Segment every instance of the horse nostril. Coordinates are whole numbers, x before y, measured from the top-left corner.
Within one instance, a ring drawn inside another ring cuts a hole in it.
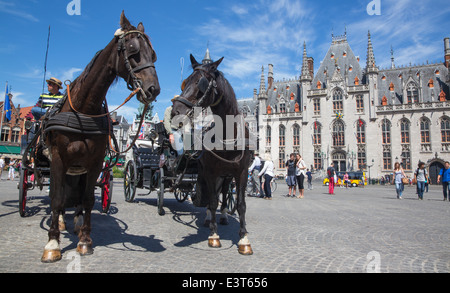
[[[150,94],[154,97],[158,96],[160,92],[159,88],[155,87],[156,86],[151,86],[148,91],[149,91]]]

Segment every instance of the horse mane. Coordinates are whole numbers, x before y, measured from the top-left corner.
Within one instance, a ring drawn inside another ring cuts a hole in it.
[[[85,68],[83,72],[71,83],[71,86],[75,86],[79,83],[82,83],[86,78],[89,74],[96,60],[103,50],[103,49],[98,51],[90,62]]]
[[[240,112],[234,90],[231,85],[228,81],[224,76],[222,72],[217,70],[216,73],[217,77],[216,80],[218,87],[223,93],[226,104],[226,109],[230,112],[228,113],[236,115],[240,113]]]

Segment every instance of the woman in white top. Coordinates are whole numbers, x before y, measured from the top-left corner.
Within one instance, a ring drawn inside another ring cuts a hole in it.
[[[304,196],[304,182],[306,166],[305,162],[303,160],[301,155],[297,153],[296,158],[296,177],[299,189],[299,194],[298,198],[303,198]]]
[[[260,177],[264,174],[264,192],[265,196],[264,199],[268,199],[270,200],[272,199],[271,190],[270,184],[272,179],[274,176],[274,165],[271,158],[270,154],[266,154],[265,157],[265,162],[263,167],[261,171],[259,172],[258,177]]]

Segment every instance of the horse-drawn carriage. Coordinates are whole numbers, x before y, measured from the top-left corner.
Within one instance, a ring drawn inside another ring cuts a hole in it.
[[[164,214],[163,204],[164,198],[164,193],[167,191],[173,192],[177,201],[181,202],[185,201],[189,196],[194,200],[196,194],[195,190],[198,172],[197,167],[197,159],[194,152],[185,151],[183,154],[178,155],[171,145],[167,134],[162,123],[158,123],[148,134],[143,136],[148,139],[137,140],[132,149],[127,153],[126,160],[126,166],[124,172],[124,193],[126,202],[132,202],[135,197],[137,188],[149,190],[149,194],[153,191],[157,191],[157,208],[160,215]]]
[[[49,158],[48,151],[42,141],[42,129],[40,121],[36,122],[26,121],[25,127],[26,129],[26,134],[22,136],[21,149],[22,159],[22,163],[19,170],[19,182],[18,186],[19,192],[19,213],[21,217],[26,217],[28,191],[38,188],[42,191],[45,186],[49,186],[50,182],[50,168],[51,162]],[[113,155],[109,154],[106,158],[103,169],[97,181],[96,187],[101,188],[101,212],[106,213],[108,212],[111,202],[113,186],[113,178],[112,167],[118,159]]]

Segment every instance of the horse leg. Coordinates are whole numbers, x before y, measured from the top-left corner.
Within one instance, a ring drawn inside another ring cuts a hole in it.
[[[222,185],[223,180],[218,179],[219,182],[211,182],[214,180],[209,180],[207,181],[209,201],[208,209],[211,214],[211,219],[209,227],[210,229],[210,235],[208,238],[208,243],[209,247],[217,248],[221,248],[220,238],[217,233],[216,212],[218,205],[218,194]]]
[[[92,241],[90,236],[91,228],[91,213],[94,203],[95,198],[94,197],[95,182],[98,176],[94,176],[93,174],[88,173],[81,176],[80,186],[86,186],[84,193],[80,196],[82,196],[82,206],[85,212],[84,214],[82,227],[81,225],[78,235],[79,240],[76,251],[81,255],[88,255],[93,254]]]
[[[230,184],[232,180],[232,178],[230,179],[225,179],[223,183],[221,193],[222,191],[222,197],[221,212],[221,216],[219,220],[219,224],[222,225],[227,225],[229,224],[228,219],[228,194],[230,186]]]
[[[74,219],[74,234],[78,234],[80,231],[81,227],[83,224],[83,208],[81,205],[77,205],[76,208]]]
[[[240,228],[239,233],[240,239],[238,243],[238,250],[240,254],[247,255],[252,255],[253,253],[250,243],[247,236],[248,233],[246,229],[245,213],[246,213],[245,191],[245,187],[247,184],[247,168],[244,173],[243,171],[240,178],[236,178],[237,206],[238,214],[239,212]]]
[[[51,203],[51,223],[50,228],[48,234],[49,238],[48,242],[44,248],[44,252],[40,260],[45,263],[52,263],[61,260],[60,238],[59,217],[64,211],[64,205],[65,197],[63,180],[64,174],[61,170],[62,170],[62,164],[61,160],[57,160],[54,155],[53,161],[51,167],[50,193]]]
[[[66,230],[66,226],[64,216],[65,216],[65,212],[64,210],[59,214],[58,221],[59,229],[60,231],[64,231]]]

